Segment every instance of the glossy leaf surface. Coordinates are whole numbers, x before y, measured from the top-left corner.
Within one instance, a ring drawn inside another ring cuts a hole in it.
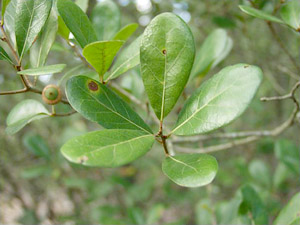
[[[52,0],[18,0],[16,5],[15,24],[15,31],[17,47],[21,60],[24,54],[31,46],[37,36],[42,29],[49,15],[52,5]]]
[[[229,123],[242,114],[250,103],[254,96],[262,80],[262,71],[258,67],[245,64],[238,64],[233,66],[229,66],[223,69],[217,74],[202,84],[186,102],[178,117],[175,127],[172,132],[177,135],[190,135],[203,133],[211,131],[221,127]]]
[[[171,156],[167,157],[163,162],[162,169],[166,176],[176,183],[181,186],[190,187],[198,187],[206,185],[212,182],[216,174],[218,169],[218,165],[216,159],[212,156],[205,154],[179,154],[181,155]]]
[[[192,71],[191,76],[192,78],[198,76],[198,75],[203,76],[211,69],[214,67],[228,55],[232,48],[232,39],[228,36],[226,31],[222,29],[217,29],[211,33],[205,40],[202,45],[199,51],[197,52]]]
[[[86,14],[82,11],[80,7],[70,0],[58,0],[57,3],[57,8],[60,15],[66,25],[80,45],[83,49],[87,44],[97,41],[97,37],[94,29]]]
[[[48,18],[39,36],[36,41],[33,45],[30,50],[30,58],[31,66],[34,67],[39,67],[44,66],[45,63],[50,50],[55,40],[56,36],[57,28],[58,30],[57,14],[54,9],[52,9]]]
[[[282,6],[280,14],[283,21],[291,27],[295,29],[296,31],[300,31],[300,2],[297,0],[293,0],[286,3],[286,4]]]
[[[13,64],[13,63],[9,56],[4,49],[0,46],[0,60],[3,60],[8,62],[12,64]]]
[[[120,130],[113,129],[109,130],[104,130],[92,132],[69,140],[61,149],[62,154],[70,161],[76,163],[80,163],[87,166],[112,167],[120,166],[132,162],[149,151],[153,144],[155,139],[153,135],[145,132],[134,130]]]
[[[124,27],[114,36],[113,40],[121,40],[125,41],[135,32],[138,27],[138,24],[134,23],[133,23],[131,24],[130,24]]]
[[[92,121],[97,122],[104,127],[110,129],[126,129],[141,130],[148,133],[152,131],[139,116],[136,112],[135,112],[121,99],[112,91],[104,85],[96,81],[84,76],[77,76],[71,78],[67,83],[67,87],[66,91],[67,97],[72,107],[80,113],[86,118]]]
[[[92,12],[91,19],[97,35],[99,41],[100,40],[109,40],[113,38],[115,34],[119,31],[121,22],[120,12],[118,6],[111,0],[103,0],[95,6]]]
[[[66,64],[55,64],[57,65],[52,65],[46,66],[30,69],[23,70],[18,72],[18,74],[27,75],[33,76],[44,75],[52,74],[61,72],[64,68],[65,68]]]
[[[294,225],[299,224],[300,218],[300,192],[299,192],[292,197],[292,198],[280,212],[274,222],[275,225],[279,225],[283,224],[287,225],[296,224]]]
[[[141,42],[140,55],[141,68],[142,76],[145,88],[152,107],[157,117],[161,120],[168,115],[176,103],[184,88],[190,74],[194,59],[195,49],[193,36],[189,28],[183,20],[174,14],[170,13],[162,13],[153,19],[144,32],[143,37]]]
[[[284,22],[280,19],[268,13],[261,10],[256,9],[252,7],[244,5],[240,5],[239,8],[244,12],[254,17],[269,21],[273,22],[278,23],[284,24]]]
[[[109,72],[104,75],[104,80],[107,81],[111,79],[114,79],[136,66],[140,63],[140,44],[141,40],[141,36],[135,40],[120,53],[117,58]]]
[[[6,121],[7,125],[6,132],[9,134],[13,134],[17,132],[21,129],[26,125],[32,121],[35,120],[50,116],[50,114],[46,108],[39,102],[35,100],[31,99],[28,99],[21,102],[14,107],[9,114]]]
[[[119,50],[122,46],[124,42],[125,41],[118,41],[114,40],[116,41],[101,41],[92,43],[86,46],[83,50],[83,54],[87,61],[93,66],[100,76],[101,78],[107,70],[108,70],[112,63],[114,58]]]

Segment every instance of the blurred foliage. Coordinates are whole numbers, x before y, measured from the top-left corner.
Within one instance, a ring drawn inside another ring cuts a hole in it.
[[[70,138],[98,128],[98,126],[89,122],[78,114],[62,118],[49,118],[33,122],[17,134],[10,136],[5,133],[5,120],[10,110],[25,97],[40,100],[41,96],[30,93],[22,95],[0,96],[0,223],[45,224],[248,224],[254,223],[259,224],[272,223],[288,200],[299,191],[299,144],[299,124],[291,128],[278,138],[265,138],[255,143],[237,147],[213,154],[219,161],[219,171],[213,183],[203,188],[191,189],[180,187],[168,180],[161,172],[161,163],[164,153],[156,147],[144,157],[129,165],[114,169],[87,168],[67,162],[59,152],[61,145]],[[288,101],[261,103],[259,97],[287,94],[296,81],[289,75],[297,73],[293,65],[276,42],[264,21],[248,16],[238,9],[239,4],[250,4],[245,0],[226,1],[212,0],[165,0],[139,1],[120,0],[116,2],[121,9],[122,25],[138,22],[141,26],[135,36],[141,34],[145,25],[157,14],[167,11],[173,11],[188,21],[194,35],[198,50],[205,38],[216,28],[225,28],[233,41],[233,49],[227,58],[207,74],[208,78],[225,66],[242,62],[260,66],[264,72],[264,81],[255,99],[245,114],[232,124],[221,130],[225,132],[231,131],[272,129],[288,117],[292,109],[292,102]],[[58,37],[48,60],[48,64],[64,63],[68,65],[66,71],[71,70],[79,63],[66,43]],[[0,90],[12,90],[21,88],[21,83],[9,64],[1,60],[0,65]],[[119,83],[142,100],[146,101],[138,70],[132,70],[119,78]],[[299,35],[285,27],[274,24],[275,28],[287,49],[291,52],[292,56],[299,61]],[[280,4],[280,0],[254,0],[255,4],[266,11],[271,11]],[[57,83],[65,73],[46,76],[39,80],[38,84],[41,88],[46,83]],[[180,105],[185,100],[182,98],[173,113],[166,119],[166,124],[173,124]],[[201,81],[189,83],[190,87],[185,90],[187,96]],[[221,143],[217,139],[200,143],[204,146]],[[88,15],[96,1],[89,1]],[[61,105],[58,110],[67,111],[68,107]],[[86,7],[84,1],[79,1],[82,7]]]

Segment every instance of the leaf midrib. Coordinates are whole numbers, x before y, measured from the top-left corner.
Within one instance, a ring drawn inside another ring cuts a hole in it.
[[[107,109],[113,113],[121,117],[130,123],[139,128],[142,130],[147,131],[145,132],[151,134],[150,132],[142,127],[141,127],[135,123],[125,117],[117,112],[112,110],[112,109],[107,106],[101,102],[99,100],[89,93],[83,88],[79,85],[77,83],[77,86],[87,94],[89,95],[87,96],[90,96],[99,103]],[[107,94],[103,88],[102,90]]]

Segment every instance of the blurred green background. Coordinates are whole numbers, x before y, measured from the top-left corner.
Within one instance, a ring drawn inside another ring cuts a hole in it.
[[[299,167],[300,123],[295,124],[278,137],[270,138],[263,138],[256,142],[213,153],[219,163],[219,171],[216,178],[210,185],[200,188],[191,189],[179,187],[162,174],[161,165],[164,156],[163,149],[158,144],[145,156],[129,165],[114,169],[88,168],[70,163],[62,157],[59,150],[63,143],[72,137],[101,127],[86,120],[78,114],[68,117],[43,119],[32,123],[13,136],[8,136],[5,132],[5,120],[10,110],[23,99],[30,98],[42,101],[41,96],[31,93],[0,97],[0,224],[7,224],[150,224],[252,224],[251,213],[240,206],[241,200],[240,188],[247,184],[255,189],[261,200],[256,204],[264,209],[270,224],[290,198],[300,190]],[[281,95],[288,93],[296,81],[297,70],[275,40],[264,21],[248,16],[238,8],[239,3],[249,5],[249,1],[223,0],[116,0],[121,12],[122,26],[134,22],[141,24],[134,37],[142,33],[145,27],[153,17],[163,12],[174,12],[183,18],[190,26],[194,34],[197,50],[208,34],[217,28],[224,28],[233,40],[233,49],[227,58],[209,73],[204,79],[208,78],[225,66],[238,63],[247,63],[260,66],[264,73],[264,81],[250,107],[240,118],[217,132],[225,132],[273,129],[288,118],[293,109],[293,101],[261,102],[259,97]],[[67,63],[67,71],[81,63],[62,39],[58,36],[48,59],[48,64]],[[147,101],[137,67],[118,78],[118,83],[143,101]],[[299,53],[300,41],[299,34],[283,26],[274,25],[285,46],[300,66]],[[1,60],[0,65],[0,91],[22,88],[13,67]],[[277,0],[256,0],[254,4],[266,11],[272,11],[281,2]],[[57,74],[53,76],[43,76],[38,85],[42,87],[49,83],[56,83],[63,74]],[[165,122],[172,127],[183,102],[183,97]],[[211,140],[195,144],[195,149],[200,146],[206,146],[228,142],[225,139]],[[190,82],[186,92],[188,96],[201,82],[198,78],[197,82]],[[90,0],[87,11],[88,15],[97,1]],[[68,106],[61,105],[57,111],[68,111]],[[153,125],[154,132],[159,129]],[[147,120],[146,115],[138,111]]]

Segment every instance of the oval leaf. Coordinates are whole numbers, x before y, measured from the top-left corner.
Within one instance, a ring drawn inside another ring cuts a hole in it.
[[[26,51],[30,48],[35,39],[43,27],[49,15],[52,5],[52,0],[18,0],[16,5],[15,22],[15,29],[16,41],[19,55],[21,59]]]
[[[15,33],[15,20],[16,8],[17,0],[12,0],[7,6],[4,16],[4,22],[5,30],[9,35],[10,40],[13,44],[13,46],[16,46]]]
[[[62,154],[70,161],[76,163],[80,163],[87,166],[112,167],[120,166],[132,162],[149,151],[153,144],[155,139],[152,134],[145,134],[144,132],[135,130],[118,130],[112,129],[110,130],[104,130],[91,132],[81,136],[73,138],[63,145],[61,149]]]
[[[121,29],[115,36],[113,39],[114,40],[121,40],[125,41],[135,32],[138,27],[138,24],[134,23],[132,24],[130,24]]]
[[[238,64],[233,66],[229,66],[225,68],[201,85],[189,99],[188,99],[180,113],[177,121],[175,127],[172,132],[177,135],[190,135],[203,133],[211,131],[221,127],[229,123],[242,114],[250,103],[256,92],[262,80],[262,71],[259,67],[243,64]]]
[[[115,56],[121,47],[123,45],[124,41],[118,41],[114,40],[116,41],[101,41],[92,43],[86,46],[83,50],[83,54],[86,59],[95,69],[98,73],[101,78],[107,70],[108,70],[112,63]]]
[[[191,75],[192,78],[197,76],[198,75],[204,75],[211,69],[215,66],[227,56],[232,48],[232,42],[231,38],[227,35],[227,32],[223,29],[217,29],[211,33],[205,40],[202,45],[200,49],[197,53]]]
[[[111,69],[111,72],[105,74],[104,77],[105,82],[109,81],[109,80],[117,78],[117,77],[126,72],[140,63],[140,44],[142,36],[140,36],[121,52],[118,56]]]
[[[55,40],[58,27],[58,21],[57,14],[54,9],[53,7],[48,18],[38,38],[31,48],[30,51],[30,62],[32,67],[39,67],[44,66],[45,63],[49,52]]]
[[[254,17],[269,21],[277,23],[284,24],[284,21],[268,13],[261,10],[256,9],[252,7],[244,5],[240,5],[239,8],[244,12]]]
[[[21,129],[26,125],[31,122],[31,121],[50,116],[50,114],[46,108],[39,102],[35,100],[29,99],[28,99],[21,102],[14,107],[9,114],[6,121],[7,125],[6,132],[9,134],[13,134],[17,132]]]
[[[300,31],[300,4],[299,0],[294,0],[286,3],[281,9],[281,10],[280,14],[282,19],[291,27],[295,29],[296,31]]]
[[[295,195],[292,198],[287,204],[280,212],[277,218],[275,219],[274,224],[276,225],[280,225],[284,224],[286,225],[295,224],[299,224],[297,223],[293,223],[298,220],[299,223],[300,215],[300,192]]]
[[[66,25],[80,45],[83,49],[87,44],[97,41],[97,37],[95,32],[89,19],[86,14],[82,11],[80,7],[70,0],[58,0],[57,3],[57,8],[60,15]]]
[[[198,187],[206,185],[212,182],[212,181],[216,175],[218,169],[218,165],[216,159],[212,156],[205,154],[180,154],[182,155],[171,156],[167,157],[163,162],[162,169],[166,176],[167,176],[178,185],[186,187]]]
[[[152,131],[139,116],[139,115],[132,110],[127,104],[112,91],[102,84],[94,80],[84,76],[77,76],[72,78],[67,82],[66,91],[67,97],[70,103],[74,109],[80,113],[86,118],[92,121],[97,122],[104,127],[110,129],[118,128],[119,129],[125,129],[142,130],[148,133]]]
[[[44,66],[42,67],[36,68],[23,70],[18,72],[18,74],[34,76],[43,75],[47,75],[61,72],[65,68],[66,64],[57,64],[55,65]]]
[[[184,21],[177,16],[171,13],[163,13],[153,19],[145,30],[141,43],[140,54],[141,68],[144,85],[152,107],[157,117],[161,120],[168,115],[176,103],[185,86],[190,74],[194,59],[195,49],[193,36],[189,28]]]
[[[119,31],[121,22],[121,17],[120,12],[118,7],[113,1],[109,0],[103,0],[95,6],[92,12],[91,18],[92,22],[97,34],[98,40],[108,40],[112,39],[115,34]]]

